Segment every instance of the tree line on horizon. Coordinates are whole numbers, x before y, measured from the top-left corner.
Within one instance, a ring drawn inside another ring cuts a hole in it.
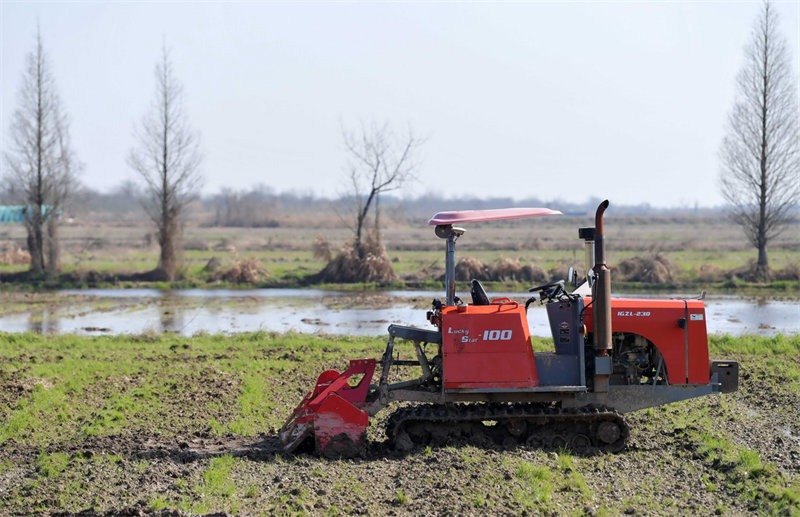
[[[281,227],[287,218],[301,217],[303,213],[313,214],[306,220],[313,221],[315,215],[328,216],[346,213],[353,202],[352,194],[342,194],[333,198],[300,191],[276,191],[262,183],[249,188],[235,189],[224,187],[217,192],[197,195],[189,207],[191,223],[201,226],[234,227]],[[557,198],[548,200],[533,197],[517,199],[506,197],[445,196],[434,194],[425,194],[411,197],[387,195],[381,197],[381,204],[391,220],[404,222],[425,221],[437,212],[446,210],[489,209],[504,207],[546,207],[559,210],[567,216],[581,216],[592,215],[601,199],[589,196],[585,201],[569,201]],[[130,180],[106,191],[101,191],[82,186],[76,190],[66,214],[76,221],[90,222],[97,220],[120,222],[138,222],[147,217],[141,207],[145,194],[137,184]],[[615,203],[613,214],[617,216],[681,216],[685,215],[724,216],[730,209],[723,206],[696,206],[656,207],[646,203],[628,205]],[[0,204],[11,204],[14,200],[0,192]],[[800,219],[800,206],[792,214],[793,219]]]
[[[166,45],[155,67],[156,88],[151,107],[137,125],[127,162],[133,177],[110,193],[99,193],[81,185],[79,177],[82,166],[70,141],[69,120],[61,104],[39,30],[22,76],[17,108],[11,120],[9,148],[4,150],[2,200],[23,206],[31,277],[53,277],[59,273],[59,214],[68,208],[68,201],[82,199],[82,210],[104,206],[113,211],[134,203],[153,224],[161,253],[152,278],[174,282],[181,268],[181,239],[190,204],[196,201],[212,208],[215,215],[213,223],[222,226],[268,226],[275,223],[274,206],[319,203],[318,198],[288,193],[276,194],[266,187],[256,186],[249,190],[222,189],[218,194],[200,197],[202,149],[198,133],[190,124],[183,105],[183,88],[176,76]],[[764,281],[769,280],[768,246],[796,216],[800,197],[800,126],[796,82],[785,37],[778,32],[778,17],[767,0],[755,22],[742,67],[736,79],[737,95],[726,124],[726,133],[720,148],[720,188],[733,220],[743,227],[745,238],[757,249],[756,276]],[[352,238],[319,275],[323,281],[390,281],[393,273],[381,241],[381,212],[399,206],[414,214],[447,209],[459,200],[426,195],[411,200],[391,196],[414,179],[420,169],[419,148],[426,143],[409,128],[403,132],[395,131],[390,124],[362,123],[356,129],[341,128],[348,159],[345,171],[348,192],[329,202],[352,232]],[[589,213],[599,200],[590,198],[584,203],[563,203],[558,208],[569,213]],[[469,208],[494,208],[498,199],[462,198]],[[541,199],[516,200],[503,198],[505,206],[546,205]],[[645,204],[616,211],[659,212]],[[374,277],[375,264],[380,264],[381,275]]]

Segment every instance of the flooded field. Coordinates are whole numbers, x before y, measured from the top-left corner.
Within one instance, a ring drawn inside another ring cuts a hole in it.
[[[51,293],[0,293],[0,332],[31,332],[54,334],[136,334],[149,331],[172,332],[187,336],[202,332],[213,333],[232,333],[262,330],[269,331],[377,336],[385,334],[389,323],[428,327],[425,314],[433,298],[442,297],[442,293],[423,291],[391,291],[359,293],[301,289],[213,290],[196,289],[168,291],[149,289],[59,290]],[[727,296],[706,298],[709,334],[753,335],[800,334],[800,302],[794,299],[743,298]],[[531,333],[538,336],[550,335],[544,307],[534,303],[528,315]],[[526,293],[491,293],[495,297],[508,297],[524,304]],[[659,298],[678,296],[658,294]]]

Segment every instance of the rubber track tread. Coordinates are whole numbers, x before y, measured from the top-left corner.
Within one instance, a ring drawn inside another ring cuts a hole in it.
[[[612,443],[604,443],[595,436],[591,436],[593,446],[599,450],[615,452],[623,449],[629,436],[629,428],[622,414],[610,408],[602,406],[589,406],[581,408],[571,408],[563,409],[544,404],[526,403],[503,404],[499,403],[477,404],[416,405],[397,409],[388,419],[385,432],[390,441],[395,444],[398,437],[411,425],[423,423],[430,427],[441,426],[444,431],[455,425],[472,422],[493,421],[505,421],[511,419],[524,420],[529,427],[547,429],[547,424],[574,424],[573,432],[577,434],[580,427],[588,425],[594,429],[603,421],[615,422],[619,430],[619,438]]]

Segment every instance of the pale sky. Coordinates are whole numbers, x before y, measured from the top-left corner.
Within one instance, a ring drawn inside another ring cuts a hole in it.
[[[760,2],[384,2],[19,2],[0,0],[0,147],[5,150],[27,54],[34,48],[37,18],[64,109],[69,113],[74,150],[85,165],[82,180],[94,189],[107,190],[134,176],[126,164],[134,126],[149,108],[155,87],[153,74],[163,40],[171,50],[175,73],[184,86],[188,118],[202,134],[204,192],[213,193],[226,186],[239,189],[262,183],[278,191],[295,190],[333,197],[344,191],[345,154],[340,128],[365,121],[388,122],[400,131],[408,127],[428,139],[421,149],[419,182],[407,193],[582,200],[594,195],[624,205],[643,203],[664,207],[720,205],[718,150],[734,95],[734,83]],[[800,0],[774,3],[791,50],[795,76],[800,70]]]

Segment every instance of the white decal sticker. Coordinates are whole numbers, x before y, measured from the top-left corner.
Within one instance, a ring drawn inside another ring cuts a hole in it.
[[[703,318],[703,314],[690,314],[690,320],[693,321],[701,321],[705,318]]]
[[[485,330],[483,334],[483,340],[488,341],[506,341],[511,339],[512,335],[512,330]]]
[[[618,311],[617,316],[623,317],[627,316],[638,317],[648,317],[651,315],[650,311]]]

